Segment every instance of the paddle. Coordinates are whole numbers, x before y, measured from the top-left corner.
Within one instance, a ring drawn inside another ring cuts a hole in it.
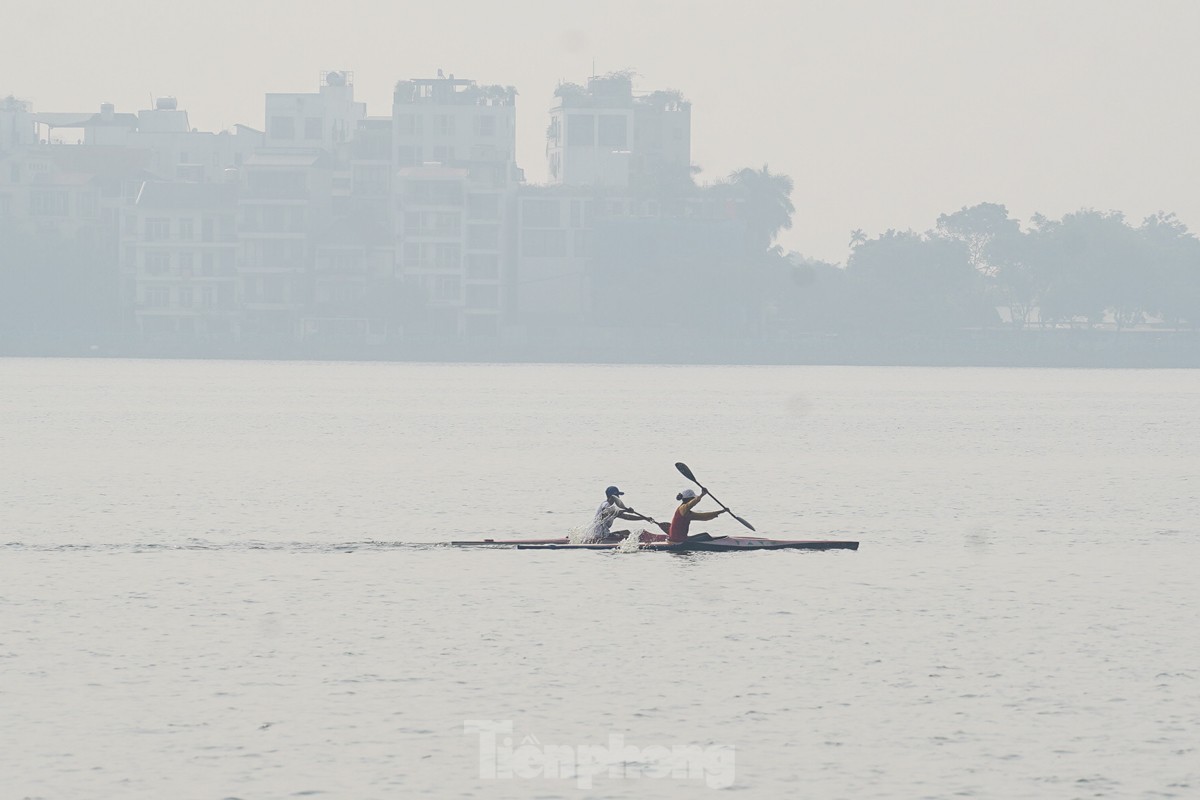
[[[638,516],[642,520],[650,522],[661,529],[665,529],[664,525],[651,517],[642,514],[631,507],[625,507],[627,511]]]
[[[686,478],[698,486],[724,510],[740,523],[752,531],[756,530],[749,522],[733,513],[728,507],[723,504],[702,485],[697,481],[689,467],[684,463],[678,461],[675,465],[678,471]]]

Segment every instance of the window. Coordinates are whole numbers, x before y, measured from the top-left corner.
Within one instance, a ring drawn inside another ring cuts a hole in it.
[[[576,257],[588,257],[592,255],[592,236],[594,231],[583,229],[573,231],[573,255]]]
[[[190,251],[182,251],[179,255],[180,273],[182,277],[191,277],[194,264],[194,253]]]
[[[285,292],[285,286],[284,279],[280,276],[267,276],[262,279],[263,289],[263,297],[267,302],[278,303],[284,302]]]
[[[490,224],[474,224],[467,227],[467,247],[473,249],[493,250],[499,248],[499,226]]]
[[[522,255],[529,257],[562,257],[566,255],[566,230],[525,230],[522,234]]]
[[[417,205],[444,205],[461,206],[463,202],[463,186],[456,181],[410,181],[405,188],[405,192],[412,204]]]
[[[422,243],[406,242],[403,248],[403,266],[411,268],[423,266],[422,257]]]
[[[268,128],[268,138],[275,140],[295,140],[295,121],[292,117],[277,116],[271,118]]]
[[[408,166],[415,165],[421,162],[423,156],[421,146],[414,146],[402,145],[397,148],[397,163],[401,166]]]
[[[466,290],[466,306],[471,309],[486,310],[497,309],[499,305],[499,287],[495,285],[467,285]]]
[[[78,206],[80,216],[87,218],[96,218],[98,211],[97,195],[93,192],[85,192],[79,195]],[[2,198],[0,198],[0,203],[2,203]]]
[[[388,168],[383,166],[363,165],[355,165],[353,169],[353,192],[359,195],[370,195],[375,196],[388,194]]]
[[[437,276],[433,283],[433,300],[448,302],[458,300],[460,296],[461,284],[460,280],[458,276]]]
[[[201,272],[203,276],[210,277],[214,275],[214,260],[212,252],[204,252],[201,257]]]
[[[480,115],[476,117],[475,134],[481,137],[491,137],[495,135],[496,129],[496,116],[492,114]]]
[[[130,213],[124,215],[124,234],[131,236],[137,235],[138,221],[137,215]]]
[[[287,209],[283,206],[273,205],[263,207],[263,231],[273,233],[284,232]]]
[[[192,219],[188,218],[184,218],[179,221],[179,238],[183,240],[189,241],[194,238],[194,223]]]
[[[451,237],[457,238],[460,234],[461,220],[461,214],[454,212],[406,212],[404,217],[405,231],[408,235]]]
[[[560,205],[557,199],[526,199],[523,204],[522,223],[523,227],[558,227],[560,223]]]
[[[207,242],[213,241],[213,228],[214,226],[212,218],[202,218],[201,233],[201,237],[202,241]]]
[[[179,306],[183,308],[191,308],[193,303],[192,290],[190,287],[181,287],[178,292]]]
[[[567,146],[590,146],[595,144],[595,116],[590,114],[570,114],[567,118]]]
[[[445,114],[440,114],[434,116],[435,132],[439,135],[452,135],[455,131],[455,119],[453,115]]]
[[[422,133],[421,117],[414,114],[408,113],[397,115],[395,119],[395,131],[397,135],[411,135]]]
[[[157,276],[166,275],[170,268],[170,253],[159,251],[146,252],[144,260],[145,271],[148,275]]]
[[[30,214],[42,216],[66,216],[68,209],[68,199],[66,193],[61,191],[33,190],[30,195]]]
[[[433,146],[433,161],[444,164],[454,159],[454,148],[447,146]]]
[[[467,278],[478,280],[494,280],[499,278],[499,258],[497,254],[475,253],[468,253],[466,259]]]
[[[323,137],[323,119],[319,117],[309,117],[305,119],[305,139],[310,140],[321,140]]]
[[[441,268],[451,268],[458,269],[461,265],[461,247],[459,244],[443,243],[436,243],[434,246],[434,266]]]
[[[144,238],[148,241],[162,241],[169,238],[170,226],[169,219],[161,218],[146,219]]]
[[[493,194],[470,194],[468,198],[468,219],[477,220],[495,220],[499,218],[499,195]]]
[[[598,143],[602,146],[618,148],[625,148],[627,144],[627,122],[625,117],[620,115],[605,114],[599,116]]]
[[[165,287],[151,287],[146,289],[145,298],[145,305],[152,308],[164,308],[169,306],[170,299],[169,290]]]

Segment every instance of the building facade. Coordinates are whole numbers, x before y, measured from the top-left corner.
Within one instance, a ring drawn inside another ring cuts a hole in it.
[[[410,327],[411,335],[460,338],[498,336],[501,328],[506,295],[510,293],[509,253],[513,247],[512,218],[513,197],[521,176],[515,162],[515,91],[510,87],[480,85],[473,81],[440,75],[435,78],[404,80],[396,85],[393,102],[393,145],[395,156],[394,212],[399,270],[405,286],[425,308]]]

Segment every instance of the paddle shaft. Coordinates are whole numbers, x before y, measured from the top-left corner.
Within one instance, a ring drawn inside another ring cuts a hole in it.
[[[727,513],[750,530],[754,531],[755,529],[749,522],[735,514],[726,506],[702,485],[696,479],[690,469],[683,462],[677,462],[676,466],[680,473],[689,480],[695,484]]]

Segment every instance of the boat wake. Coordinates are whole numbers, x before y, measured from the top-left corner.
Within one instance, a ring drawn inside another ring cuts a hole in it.
[[[63,543],[11,542],[0,544],[0,551],[6,552],[117,553],[155,553],[185,551],[255,552],[261,551],[297,553],[349,553],[361,551],[430,550],[447,546],[445,542],[405,542],[372,540],[340,543],[260,541],[214,542],[194,539],[175,543],[128,542],[124,543]]]

